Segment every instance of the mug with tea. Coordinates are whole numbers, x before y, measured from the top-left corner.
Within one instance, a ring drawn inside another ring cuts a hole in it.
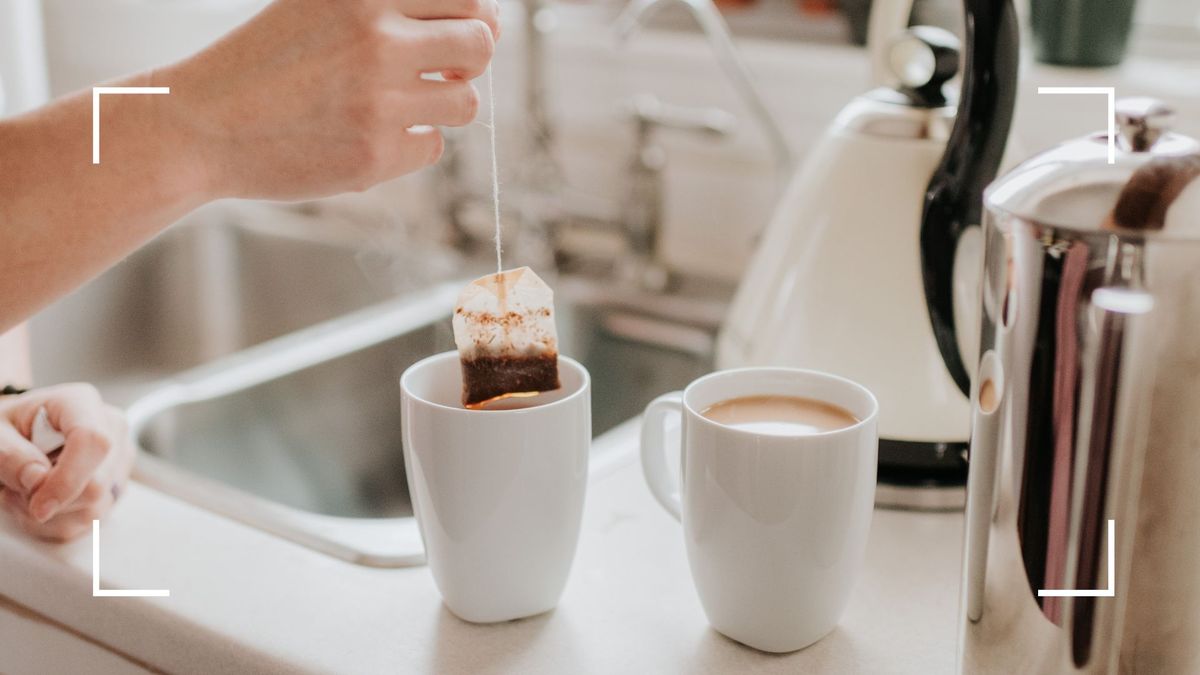
[[[464,620],[481,623],[504,621],[539,614],[554,608],[565,586],[577,545],[586,487],[591,436],[590,377],[584,366],[570,358],[556,357],[561,387],[527,398],[511,398],[480,410],[463,404],[463,375],[457,350],[424,359],[410,367],[401,377],[403,448],[410,491],[429,566],[448,610]]]
[[[739,642],[767,652],[789,652],[809,646],[831,631],[845,608],[864,555],[873,507],[876,472],[878,403],[865,387],[833,375],[791,368],[762,367],[722,371],[697,379],[683,391],[663,395],[648,405],[643,423],[641,454],[645,478],[655,498],[682,523],[691,572],[706,615],[714,629]],[[665,425],[667,415],[682,416],[679,478],[668,468]]]

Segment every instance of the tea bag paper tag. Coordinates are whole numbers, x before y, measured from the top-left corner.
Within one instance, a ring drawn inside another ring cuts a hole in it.
[[[65,443],[65,436],[50,423],[46,408],[42,407],[38,411],[33,422],[30,441],[43,452],[48,454],[63,447]]]
[[[456,346],[463,360],[482,356],[515,357],[557,354],[557,337],[553,313],[553,290],[527,266],[497,274],[491,274],[472,281],[460,295],[453,319],[453,324]]]

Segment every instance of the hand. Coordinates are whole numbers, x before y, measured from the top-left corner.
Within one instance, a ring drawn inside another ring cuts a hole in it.
[[[104,403],[94,387],[84,384],[70,384],[35,390],[20,396],[0,397],[0,506],[29,534],[48,540],[67,541],[88,532],[92,521],[105,515],[115,502],[119,486],[124,486],[131,471],[135,455],[122,411]],[[65,444],[54,465],[30,440],[35,416],[43,406],[47,412],[50,423],[66,437]]]
[[[253,19],[211,47],[184,62],[153,74],[153,85],[171,87],[168,121],[182,128],[191,157],[180,158],[206,167],[208,186],[214,197],[289,199],[313,198],[351,190],[357,191],[436,162],[444,149],[438,126],[463,126],[474,120],[479,106],[479,96],[469,81],[486,72],[499,33],[497,0],[278,0]],[[426,79],[427,74],[442,74],[443,80]]]

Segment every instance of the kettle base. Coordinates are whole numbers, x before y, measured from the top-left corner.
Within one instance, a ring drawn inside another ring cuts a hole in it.
[[[966,502],[965,486],[967,479],[967,442],[929,442],[900,440],[881,438],[879,443],[878,484],[876,491],[876,507],[928,511],[946,511],[963,510]]]
[[[875,507],[881,509],[933,512],[959,512],[964,510],[966,502],[966,486],[899,486],[880,483],[876,486]]]

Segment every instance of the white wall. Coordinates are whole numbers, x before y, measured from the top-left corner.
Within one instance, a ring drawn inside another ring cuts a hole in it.
[[[1153,25],[1178,27],[1191,26],[1200,30],[1200,8],[1194,0],[1139,0],[1136,9],[1136,20],[1141,23]]]
[[[0,0],[0,116],[19,113],[44,103],[48,96],[42,37],[42,20],[40,3],[36,0]]]
[[[45,15],[47,54],[52,92],[57,95],[88,87],[117,76],[172,62],[199,50],[268,4],[270,0],[42,0]]]

